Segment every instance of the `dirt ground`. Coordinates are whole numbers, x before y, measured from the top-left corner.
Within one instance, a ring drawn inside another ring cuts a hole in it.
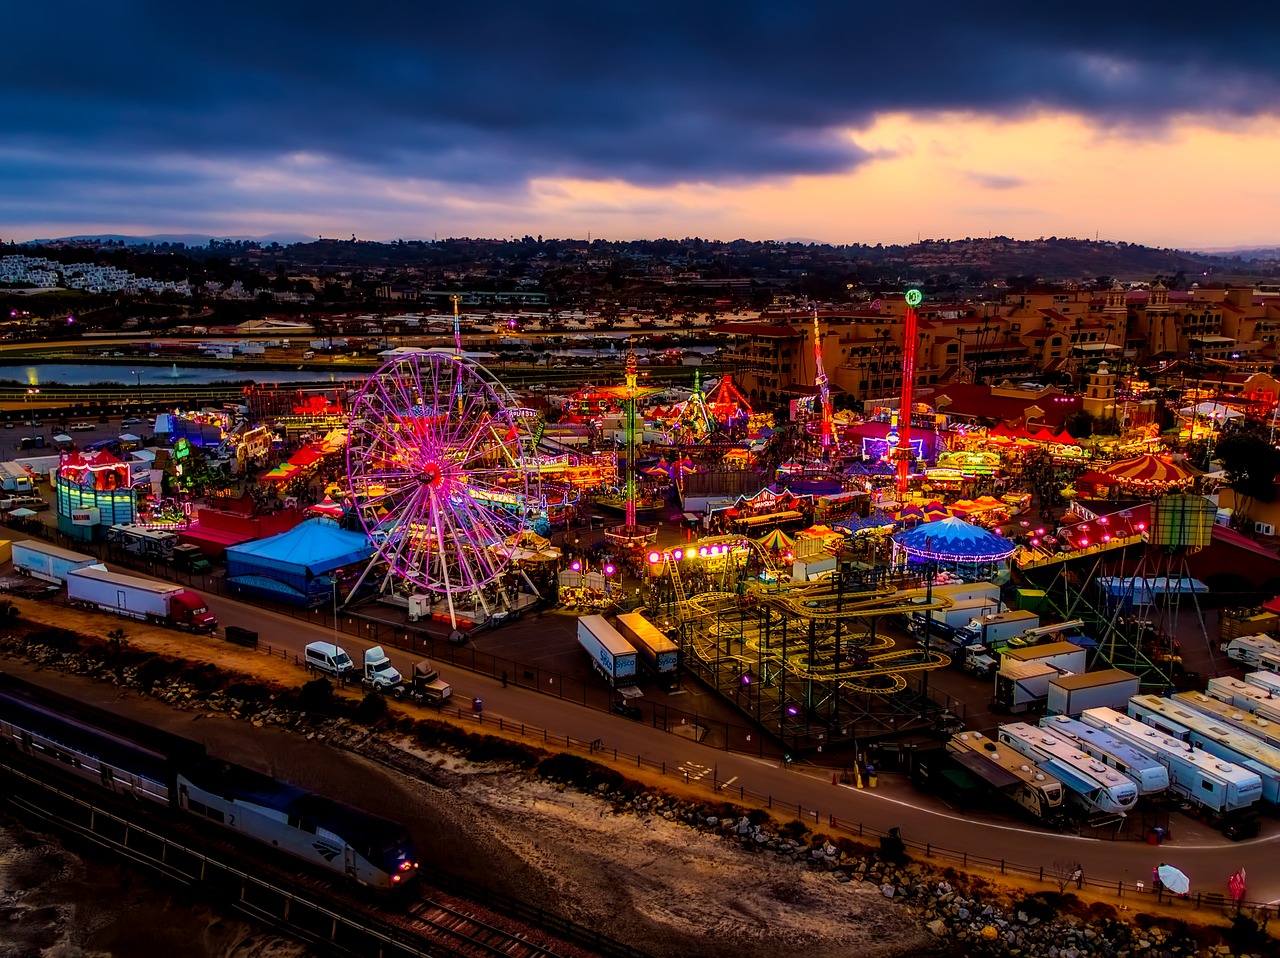
[[[658,956],[694,955],[763,958],[800,949],[810,957],[915,955],[930,949],[936,941],[906,909],[885,899],[874,885],[846,883],[773,855],[746,853],[728,840],[655,817],[615,812],[608,802],[507,770],[474,765],[443,754],[415,752],[426,774],[413,778],[362,757],[358,732],[342,750],[278,728],[257,728],[221,715],[175,710],[141,695],[80,678],[33,670],[11,661],[4,668],[78,696],[83,700],[202,741],[213,753],[406,822],[433,868],[484,882]],[[128,642],[151,651],[216,664],[288,685],[298,685],[306,674],[292,663],[235,647],[136,623],[125,623]],[[100,635],[118,625],[113,619],[43,603],[21,602],[24,619]]]

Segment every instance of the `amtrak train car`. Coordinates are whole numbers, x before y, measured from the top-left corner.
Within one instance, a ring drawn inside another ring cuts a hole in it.
[[[277,781],[244,768],[208,758],[201,744],[99,710],[0,672],[0,744],[95,789],[128,797],[236,831],[266,848],[280,850],[324,870],[376,889],[391,890],[408,885],[416,877],[419,865],[416,850],[404,826]]]

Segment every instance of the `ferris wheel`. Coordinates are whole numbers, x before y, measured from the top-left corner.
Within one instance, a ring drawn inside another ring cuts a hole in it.
[[[508,604],[505,587],[511,559],[542,506],[533,441],[509,391],[487,369],[456,354],[423,352],[395,357],[376,370],[361,390],[353,406],[347,454],[348,478],[355,508],[376,551],[360,582],[372,575],[381,576],[380,591],[425,594],[434,602],[443,602],[455,628],[459,618],[487,617]]]

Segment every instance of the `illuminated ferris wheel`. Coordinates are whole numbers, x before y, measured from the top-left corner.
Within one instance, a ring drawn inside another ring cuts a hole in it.
[[[426,595],[443,605],[455,627],[460,618],[488,617],[505,606],[504,577],[519,544],[542,506],[533,441],[509,391],[487,369],[456,354],[423,352],[396,356],[377,370],[366,383],[353,405],[347,460],[350,488],[358,515],[376,550],[363,578],[379,575],[381,591]]]

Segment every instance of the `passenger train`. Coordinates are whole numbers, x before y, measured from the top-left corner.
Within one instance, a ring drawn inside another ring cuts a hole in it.
[[[390,891],[412,883],[420,862],[405,826],[280,782],[250,770],[210,758],[201,744],[93,708],[0,672],[0,744],[94,787],[205,821],[240,834],[266,848],[281,850],[319,869],[375,889]]]
[[[1137,786],[1127,778],[1086,753],[1070,738],[1024,723],[1013,723],[999,726],[999,741],[1036,763],[1043,770],[1057,777],[1067,790],[1068,797],[1088,814],[1125,814],[1135,805],[1138,795]]]

